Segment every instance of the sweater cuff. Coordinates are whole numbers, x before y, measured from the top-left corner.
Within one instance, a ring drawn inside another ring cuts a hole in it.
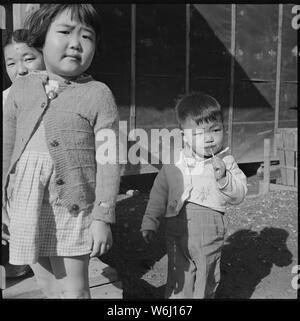
[[[158,228],[158,226],[157,222],[150,217],[146,215],[145,215],[142,223],[140,231],[151,230],[155,232],[157,232]]]
[[[115,215],[115,206],[110,206],[109,204],[102,202],[98,205],[99,204],[95,204],[91,214],[93,220],[100,220],[110,224],[112,224],[116,222]]]

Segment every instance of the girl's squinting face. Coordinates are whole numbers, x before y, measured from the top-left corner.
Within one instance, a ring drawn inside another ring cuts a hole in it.
[[[197,124],[193,119],[188,117],[185,122],[181,124],[184,134],[184,138],[185,144],[188,144],[196,154],[200,157],[208,156],[212,155],[212,151],[215,154],[221,150],[223,146],[224,131],[222,122],[217,121],[211,122],[205,123],[207,122]]]
[[[8,75],[11,81],[13,82],[17,76],[22,76],[26,75],[29,71],[36,70],[41,70],[45,69],[42,53],[32,47],[30,47],[25,43],[21,43],[14,42],[4,47],[4,54],[6,69]]]
[[[71,20],[71,13],[69,10],[65,10],[53,21],[48,30],[43,49],[44,59],[47,71],[61,76],[65,78],[70,78],[78,76],[88,69],[92,61],[95,51],[96,35],[93,29],[77,20]]]

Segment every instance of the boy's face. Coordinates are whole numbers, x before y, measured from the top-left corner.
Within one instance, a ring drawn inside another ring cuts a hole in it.
[[[92,61],[95,51],[96,45],[96,34],[92,28],[83,24],[79,21],[72,19],[70,10],[65,10],[52,22],[46,35],[45,42],[43,48],[44,59],[47,71],[61,76],[65,78],[72,78],[80,75],[88,69]]]
[[[21,43],[14,42],[4,47],[4,54],[6,69],[8,75],[11,81],[13,82],[17,76],[22,76],[26,75],[29,71],[36,70],[41,70],[45,69],[42,53],[32,47],[29,47],[26,43],[20,42]]]
[[[222,122],[220,121],[207,122],[197,124],[192,118],[188,117],[181,125],[184,133],[184,140],[185,144],[189,145],[196,154],[200,157],[208,156],[212,155],[212,151],[215,154],[221,150],[223,146],[224,131]]]

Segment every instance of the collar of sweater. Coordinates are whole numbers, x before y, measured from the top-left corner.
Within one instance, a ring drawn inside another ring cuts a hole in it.
[[[37,75],[42,81],[44,85],[48,83],[50,79],[51,80],[54,80],[58,82],[59,86],[60,87],[64,87],[68,85],[73,85],[73,86],[77,84],[85,83],[92,80],[92,76],[86,74],[82,74],[77,77],[70,79],[63,78],[63,77],[56,74],[50,73],[46,71],[31,71],[30,74]]]

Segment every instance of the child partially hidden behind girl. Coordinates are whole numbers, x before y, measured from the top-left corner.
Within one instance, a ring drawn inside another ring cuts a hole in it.
[[[102,165],[95,160],[97,146],[101,143],[95,139],[98,131],[105,128],[109,128],[115,131],[118,138],[118,111],[112,94],[108,86],[83,73],[91,66],[99,39],[101,28],[98,15],[92,5],[84,4],[48,4],[43,6],[30,17],[28,24],[30,34],[32,38],[31,45],[42,50],[47,71],[37,71],[15,80],[4,106],[3,134],[3,215],[7,216],[5,209],[9,202],[10,263],[18,265],[26,264],[30,265],[45,295],[52,298],[90,298],[88,275],[89,257],[104,254],[112,245],[112,237],[110,225],[115,222],[115,206],[119,185],[119,168],[116,155],[115,162]],[[11,183],[13,189],[6,189]]]
[[[152,240],[158,230],[161,218],[166,217],[166,236],[168,260],[168,275],[165,296],[167,298],[213,298],[220,279],[220,258],[226,232],[226,218],[224,214],[226,204],[238,204],[242,202],[247,192],[246,177],[230,154],[224,157],[224,131],[223,120],[220,105],[213,97],[200,93],[193,93],[182,98],[176,106],[177,118],[183,132],[184,148],[181,150],[179,160],[173,164],[163,165],[154,182],[143,220],[141,229],[144,239],[148,243]]]
[[[27,75],[30,71],[37,70],[43,70],[45,69],[42,52],[33,47],[28,45],[29,37],[28,29],[19,29],[14,31],[6,30],[2,30],[2,44],[5,67],[6,72],[12,84],[17,77],[21,77]],[[7,241],[9,237],[6,229],[9,224],[7,220],[1,222],[3,223],[2,230],[2,238],[3,247],[1,253],[2,263],[5,267],[6,277],[10,278],[22,276],[31,270],[28,265],[12,265],[7,263],[8,251]],[[10,87],[3,91],[3,105],[4,105],[10,89]],[[3,217],[4,220],[7,218]]]

